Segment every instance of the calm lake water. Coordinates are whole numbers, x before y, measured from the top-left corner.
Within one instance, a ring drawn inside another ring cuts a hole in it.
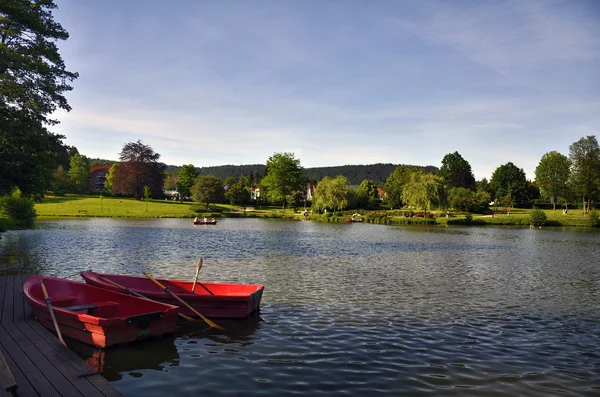
[[[36,230],[5,232],[0,240],[0,255],[27,254],[27,272],[82,279],[76,273],[83,270],[136,274],[143,270],[162,278],[193,279],[197,257],[205,257],[200,280],[265,284],[261,314],[246,321],[220,321],[229,331],[207,331],[202,327],[181,324],[174,336],[100,351],[70,341],[68,345],[94,365],[100,365],[102,374],[126,395],[147,397],[168,395],[249,396],[327,395],[332,396],[600,396],[600,233],[578,229],[543,229],[400,227],[364,224],[333,224],[251,219],[223,219],[215,226],[194,226],[182,219],[142,220],[82,219],[39,222]]]

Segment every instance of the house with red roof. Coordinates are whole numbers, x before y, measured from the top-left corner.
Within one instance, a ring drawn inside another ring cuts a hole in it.
[[[100,191],[105,190],[104,183],[106,179],[106,175],[107,175],[111,165],[103,165],[101,166],[97,166],[91,167],[90,172],[90,187],[92,191]]]

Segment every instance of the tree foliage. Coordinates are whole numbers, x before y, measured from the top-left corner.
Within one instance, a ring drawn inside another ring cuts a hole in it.
[[[219,178],[213,175],[199,175],[191,189],[191,194],[195,202],[205,203],[207,208],[213,203],[219,202],[223,199],[224,193],[222,182]]]
[[[191,164],[187,165],[183,165],[180,169],[177,176],[177,190],[181,196],[188,197],[191,195],[191,189],[195,182],[197,175],[198,175],[195,167]]]
[[[164,186],[165,190],[174,191],[172,190],[177,190],[177,178],[178,178],[177,174],[166,172],[165,175],[165,179]]]
[[[70,161],[70,167],[68,173],[71,184],[77,193],[82,193],[86,192],[90,190],[90,185],[91,181],[90,176],[90,167],[88,158],[79,154],[75,154]]]
[[[490,195],[486,191],[480,190],[475,191],[462,187],[455,187],[450,189],[449,194],[449,203],[451,207],[459,211],[478,213],[484,213],[489,209]]]
[[[250,199],[250,194],[248,189],[246,186],[246,181],[242,176],[237,182],[230,184],[225,196],[232,205],[236,204],[238,205],[247,203]]]
[[[402,189],[402,200],[407,205],[419,209],[423,209],[425,213],[434,205],[439,205],[443,196],[443,180],[436,175],[424,173],[422,170],[418,170],[411,173],[409,181]]]
[[[58,109],[71,110],[63,93],[73,89],[69,84],[77,77],[77,73],[67,72],[55,41],[68,39],[68,34],[61,26],[53,20],[52,11],[56,6],[52,0],[34,1],[0,1],[0,140],[1,144],[0,161],[0,194],[6,194],[18,187],[24,196],[41,197],[59,163],[59,155],[63,151],[62,136],[49,132],[44,125],[58,122],[47,117]]]
[[[116,170],[119,164],[115,163],[110,166],[110,167],[106,175],[104,186],[108,191],[113,191],[113,178],[116,173]]]
[[[553,205],[553,209],[556,209],[556,203],[559,197],[567,198],[567,189],[570,172],[570,161],[567,157],[556,151],[552,151],[543,155],[538,165],[535,170],[536,183],[546,197],[548,197]]]
[[[348,204],[348,179],[341,175],[334,178],[329,177],[325,177],[318,183],[314,193],[312,205],[315,210],[319,212],[329,209],[336,211],[343,210]]]
[[[300,160],[295,158],[294,153],[276,153],[267,160],[266,167],[267,175],[261,180],[261,186],[266,192],[266,196],[269,201],[273,203],[282,203],[285,209],[286,202],[294,191],[302,189],[303,181],[303,169],[300,164]]]
[[[386,180],[384,189],[386,194],[386,202],[393,208],[401,208],[404,204],[402,197],[403,189],[404,187],[410,180],[412,173],[418,170],[415,168],[403,166],[398,166]]]
[[[30,199],[21,196],[20,190],[16,189],[11,196],[0,197],[0,218],[5,217],[11,219],[14,226],[27,228],[32,226],[36,216],[35,205],[34,201]]]
[[[139,199],[143,197],[144,189],[144,185],[150,188],[153,197],[159,197],[163,195],[164,173],[165,165],[158,162],[160,154],[154,152],[151,147],[139,140],[125,144],[120,154],[121,163],[112,172],[111,182],[113,192],[120,194],[134,196]]]
[[[364,180],[358,187],[355,192],[355,204],[357,208],[370,209],[377,209],[379,202],[379,197],[377,184],[371,180]]]
[[[514,203],[523,203],[528,201],[527,183],[524,171],[516,166],[511,162],[508,163],[500,166],[493,172],[490,182],[490,186],[493,193],[493,198],[498,200],[509,195]]]
[[[70,179],[68,174],[65,170],[62,165],[59,164],[56,170],[54,171],[50,185],[50,190],[56,194],[63,194],[69,191],[70,187]]]
[[[471,165],[456,151],[445,155],[442,161],[442,165],[438,173],[438,174],[443,180],[447,188],[461,187],[475,190],[475,179],[471,169]]]
[[[597,199],[600,191],[600,148],[595,136],[587,136],[572,144],[569,149],[569,157],[571,161],[571,183],[576,194],[583,199],[583,203],[584,212],[589,211],[591,200]]]

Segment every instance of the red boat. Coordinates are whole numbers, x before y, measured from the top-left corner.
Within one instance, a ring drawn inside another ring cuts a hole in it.
[[[103,348],[114,345],[166,334],[174,332],[179,308],[175,306],[110,291],[83,283],[54,277],[34,275],[28,278],[21,289],[39,322],[51,331],[56,331],[40,282],[42,280],[47,291],[60,333],[87,344]]]
[[[204,316],[215,318],[245,318],[255,311],[259,309],[260,303],[264,289],[263,285],[243,284],[231,284],[208,282],[198,282],[192,293],[193,282],[189,281],[171,280],[158,279],[158,281]],[[197,316],[191,310],[182,306],[178,301],[155,284],[152,280],[142,277],[124,275],[104,274],[87,271],[80,274],[87,283],[114,291],[121,291],[118,287],[100,279],[99,276],[157,301],[180,306],[181,313],[191,316]]]

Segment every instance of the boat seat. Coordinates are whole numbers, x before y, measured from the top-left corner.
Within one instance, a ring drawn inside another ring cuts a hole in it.
[[[108,301],[103,301],[105,302],[100,302],[85,304],[69,306],[60,306],[60,308],[76,312],[83,311],[87,314],[92,315],[96,317],[108,318],[117,316],[119,304],[118,302]]]
[[[73,311],[77,311],[95,309],[99,307],[99,305],[97,304],[81,304],[83,305],[78,305],[65,307],[61,307],[67,310]]]

